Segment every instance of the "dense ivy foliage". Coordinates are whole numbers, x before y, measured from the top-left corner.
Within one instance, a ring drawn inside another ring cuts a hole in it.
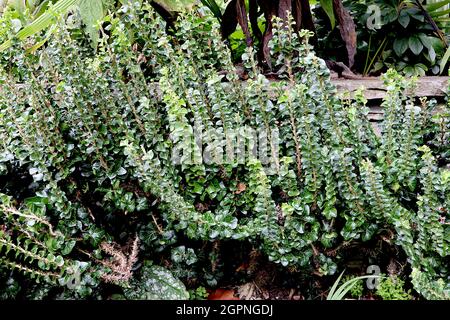
[[[370,240],[387,229],[394,231],[395,244],[404,249],[412,269],[412,281],[416,290],[426,298],[449,298],[450,188],[449,154],[450,103],[435,115],[433,101],[418,104],[404,93],[414,85],[391,70],[384,78],[389,92],[383,103],[385,114],[381,136],[376,134],[367,117],[368,108],[361,92],[352,100],[338,98],[324,61],[317,58],[308,42],[309,32],[294,33],[294,27],[276,21],[271,50],[281,81],[272,82],[260,73],[251,48],[242,56],[249,78],[245,83],[241,82],[230,59],[229,50],[221,40],[217,24],[213,19],[192,14],[180,18],[176,33],[169,35],[164,32],[165,26],[150,6],[138,3],[125,5],[116,13],[106,17],[100,28],[101,35],[97,51],[83,44],[79,29],[61,22],[46,46],[34,54],[24,51],[18,43],[2,55],[0,85],[0,226],[1,274],[7,294],[17,295],[17,283],[34,279],[43,283],[38,287],[28,286],[31,297],[83,298],[102,295],[99,284],[103,281],[122,285],[126,298],[186,298],[183,286],[168,271],[149,262],[158,253],[169,250],[174,264],[194,265],[203,253],[181,246],[180,237],[211,242],[230,239],[250,242],[264,253],[269,260],[294,270],[333,276],[339,262],[338,248],[347,243]],[[251,152],[259,143],[249,128],[256,128],[266,134],[268,156],[261,158]],[[220,152],[233,146],[233,140],[241,143],[233,159],[223,159]],[[174,153],[181,149],[184,153],[174,162]],[[199,131],[203,142],[197,141]],[[187,270],[182,277],[190,278]]]

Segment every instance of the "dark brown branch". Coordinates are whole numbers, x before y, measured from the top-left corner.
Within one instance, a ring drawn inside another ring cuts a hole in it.
[[[422,12],[422,13],[429,22],[435,32],[442,41],[448,48],[448,43],[446,38],[444,34],[437,25],[433,18],[431,16],[426,9],[419,0],[415,0],[416,3]]]

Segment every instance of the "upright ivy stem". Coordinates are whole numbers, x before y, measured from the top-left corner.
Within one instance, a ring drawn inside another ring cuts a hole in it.
[[[297,25],[288,11],[306,1],[251,1],[271,8],[271,34],[267,47],[275,73],[265,75],[252,47],[246,48],[238,74],[215,18],[195,12],[180,15],[171,34],[164,33],[165,23],[147,1],[126,2],[120,10],[110,12],[99,28],[99,46],[94,50],[81,30],[58,23],[45,45],[31,52],[14,45],[0,61],[0,295],[18,296],[15,288],[20,285],[20,297],[37,297],[49,287],[48,296],[64,299],[109,299],[111,290],[128,299],[187,299],[190,295],[181,279],[216,286],[224,274],[244,271],[272,286],[275,272],[312,283],[335,276],[339,281],[330,289],[319,290],[330,299],[343,299],[359,280],[375,277],[371,275],[351,279],[338,288],[342,265],[347,265],[354,252],[365,252],[363,264],[376,262],[389,273],[401,264],[416,291],[415,298],[448,299],[450,176],[449,170],[450,102],[440,107],[443,113],[433,114],[437,102],[421,99],[419,106],[412,92],[413,82],[391,69],[383,77],[387,93],[381,105],[384,112],[379,138],[374,132],[363,90],[341,98],[332,83],[330,71],[308,42],[313,34]],[[233,12],[243,21],[244,1],[233,1]],[[299,290],[314,292],[326,282]],[[380,291],[386,294],[394,284],[386,282]],[[372,64],[370,51],[365,66]]]

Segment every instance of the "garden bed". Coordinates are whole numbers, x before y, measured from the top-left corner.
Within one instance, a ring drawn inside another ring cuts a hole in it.
[[[381,78],[376,78],[372,77],[366,78],[362,77],[359,79],[332,79],[332,82],[336,87],[339,93],[344,93],[348,92],[353,93],[363,87],[365,88],[363,92],[365,98],[369,100],[381,100],[386,97],[387,90]],[[427,76],[418,78],[416,88],[411,92],[407,92],[407,94],[419,98],[441,98],[445,97],[447,93],[449,77]]]
[[[6,43],[0,46],[0,294],[3,299],[225,299],[443,299],[450,299],[450,106],[448,77],[423,77],[415,81],[400,72],[424,72],[420,65],[386,69],[381,78],[331,79],[328,63],[313,51],[314,33],[298,28],[290,18],[272,20],[261,48],[252,45],[250,36],[238,59],[232,55],[240,49],[224,41],[216,17],[205,15],[204,9],[164,20],[150,2],[117,4],[122,9],[111,9],[95,30],[66,20],[54,22],[48,33],[20,33],[28,41],[0,32]],[[432,54],[427,35],[396,47],[418,53],[420,45]],[[351,65],[356,55],[349,27],[342,32]],[[340,25],[351,26],[351,18],[340,1],[332,1],[338,5]],[[333,292],[340,282],[356,284],[346,295]],[[51,24],[52,11],[37,20],[38,29]],[[18,26],[11,10],[0,21]],[[76,0],[61,0],[58,7],[66,12]],[[241,18],[244,11],[244,1],[232,1]],[[439,74],[435,64],[430,73]]]

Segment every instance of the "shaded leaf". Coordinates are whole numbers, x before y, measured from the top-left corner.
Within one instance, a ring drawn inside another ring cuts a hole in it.
[[[436,53],[433,47],[432,46],[429,48],[428,55],[430,59],[430,62],[434,63],[436,60]]]
[[[406,29],[410,22],[410,17],[406,10],[402,10],[400,14],[398,20],[401,25]]]
[[[221,28],[222,36],[224,39],[228,39],[228,37],[232,34],[233,34],[237,27],[238,23],[236,5],[237,7],[237,0],[232,0],[227,6],[223,15],[222,18]]]
[[[90,37],[92,46],[96,49],[97,45],[99,36],[97,27],[96,26],[97,22],[103,18],[104,13],[102,0],[82,0],[79,5],[80,13],[82,20],[85,25],[86,30]]]
[[[139,277],[134,277],[130,282],[130,287],[125,289],[124,292],[126,298],[132,300],[185,300],[189,298],[189,295],[183,283],[172,275],[170,271],[162,267],[153,265],[147,262],[142,269]]]
[[[336,24],[336,20],[333,7],[333,0],[320,0],[320,3],[323,10],[324,10],[328,17],[330,21],[332,29],[334,29]]]
[[[412,37],[410,37],[408,41],[409,48],[415,55],[419,55],[422,51],[424,47],[422,43],[418,37],[414,36]]]
[[[408,48],[408,39],[406,38],[396,38],[394,41],[393,47],[395,52],[399,57],[403,55]]]

